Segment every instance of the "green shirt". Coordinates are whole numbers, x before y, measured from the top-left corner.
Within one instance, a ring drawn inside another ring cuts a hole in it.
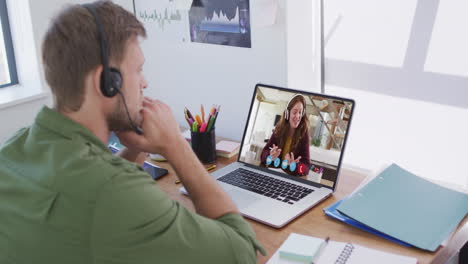
[[[129,263],[133,264],[156,263],[256,263],[256,249],[263,251],[255,238],[255,233],[239,214],[227,214],[215,220],[206,218],[190,211],[168,197],[151,177],[140,166],[113,155],[102,142],[84,127],[53,110],[43,107],[32,126],[21,130],[0,148],[0,263],[30,264],[35,263],[62,264],[83,263]]]

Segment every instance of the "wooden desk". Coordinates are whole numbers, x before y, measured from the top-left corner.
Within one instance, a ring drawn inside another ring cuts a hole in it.
[[[379,237],[329,218],[323,213],[322,209],[330,205],[353,191],[365,177],[363,174],[348,170],[342,170],[341,175],[339,179],[337,191],[329,198],[293,221],[289,224],[281,229],[276,229],[256,222],[251,220],[247,220],[255,231],[258,239],[268,252],[267,256],[259,256],[258,263],[265,263],[279,247],[291,232],[309,235],[323,238],[330,236],[331,240],[347,242],[352,242],[363,246],[388,252],[417,258],[420,264],[444,264],[455,252],[461,248],[468,238],[468,216],[463,220],[453,238],[449,242],[448,247],[440,248],[434,253],[414,248],[408,248],[389,241]],[[171,166],[166,162],[154,162],[159,166],[169,170],[169,174],[163,177],[157,181],[161,188],[173,199],[178,201],[183,205],[193,211],[194,209],[192,202],[188,197],[179,193],[180,184],[175,184],[176,176]],[[217,163],[217,169],[221,168],[237,160],[237,156],[230,159],[218,158]]]

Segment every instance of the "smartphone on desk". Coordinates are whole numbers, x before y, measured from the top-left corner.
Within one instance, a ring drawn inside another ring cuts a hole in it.
[[[146,172],[150,174],[153,179],[155,180],[167,174],[169,172],[165,169],[159,167],[149,162],[145,161],[142,167]],[[108,143],[108,147],[114,155],[116,153],[121,149],[125,146],[121,145],[118,139],[114,133],[111,133],[111,136]]]
[[[165,169],[152,164],[146,161],[145,161],[143,165],[143,169],[152,176],[153,179],[155,180],[167,174],[168,172],[169,171]]]

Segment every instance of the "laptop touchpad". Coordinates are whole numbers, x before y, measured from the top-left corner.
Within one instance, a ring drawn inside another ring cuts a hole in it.
[[[231,189],[227,191],[227,192],[239,209],[244,208],[245,208],[252,205],[255,201],[261,199],[247,192],[242,192],[235,189]]]

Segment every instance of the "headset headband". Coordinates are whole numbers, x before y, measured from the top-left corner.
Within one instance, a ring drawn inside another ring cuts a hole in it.
[[[289,105],[294,98],[299,96],[303,97],[304,96],[300,94],[296,94],[288,101],[288,105],[287,103],[286,109],[288,109]],[[304,108],[305,110],[305,106],[304,104]]]
[[[83,4],[82,6],[85,8],[94,16],[96,24],[98,36],[98,40],[100,44],[101,62],[102,60],[103,69],[104,73],[102,77],[103,79],[105,89],[108,89],[109,85],[109,76],[110,72],[109,67],[107,49],[107,44],[106,40],[104,36],[104,30],[99,16],[98,16],[96,8],[94,4]]]
[[[301,94],[295,94],[288,102],[286,106],[285,113],[285,119],[288,120],[289,120],[289,112],[288,108],[292,100],[297,97],[300,96],[304,98],[303,110],[302,113],[301,118],[305,115],[306,107],[305,103],[306,104],[304,96]]]

